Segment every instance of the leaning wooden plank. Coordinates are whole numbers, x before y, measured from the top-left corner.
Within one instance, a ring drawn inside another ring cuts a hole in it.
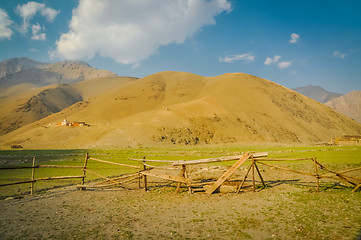
[[[149,176],[160,178],[177,182],[186,183],[191,183],[191,179],[177,176],[169,175],[157,174],[149,172],[143,171],[144,172],[139,172],[144,175]]]
[[[212,188],[207,189],[206,193],[208,194],[212,194],[218,187],[238,169],[246,160],[250,158],[251,154],[247,153],[246,153],[227,171],[210,187]]]
[[[178,161],[174,162],[173,164],[174,166],[187,165],[201,164],[206,163],[210,163],[228,161],[232,161],[237,160],[244,156],[245,155],[234,155],[236,156],[231,156],[215,158],[201,159],[196,160],[192,160],[184,161],[186,160]],[[262,152],[258,153],[253,153],[249,155],[253,155],[254,158],[262,157],[266,157],[268,156],[268,152]]]
[[[88,158],[95,161],[96,161],[110,164],[122,166],[134,168],[138,169],[142,168],[139,166],[129,165],[125,164],[117,163],[107,161],[94,158]]]
[[[361,186],[361,183],[359,183],[352,191],[352,192],[356,192]]]

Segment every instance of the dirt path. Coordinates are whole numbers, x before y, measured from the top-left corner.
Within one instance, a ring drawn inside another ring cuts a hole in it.
[[[282,183],[258,192],[244,192],[240,194],[219,194],[207,195],[203,193],[188,194],[185,189],[179,194],[174,194],[174,188],[151,188],[150,193],[139,190],[114,189],[110,190],[78,191],[73,187],[56,189],[40,195],[28,196],[21,199],[0,200],[0,239],[208,239],[354,239],[360,237],[361,221],[361,193],[351,193],[350,189],[334,189],[318,193],[310,192],[310,188]]]

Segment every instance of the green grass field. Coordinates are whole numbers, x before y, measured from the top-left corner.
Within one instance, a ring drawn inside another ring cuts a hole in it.
[[[89,153],[91,157],[108,161],[140,166],[138,162],[130,160],[128,158],[140,158],[166,160],[189,160],[242,154],[247,151],[258,152],[269,152],[269,158],[300,158],[317,157],[319,162],[335,170],[353,168],[361,166],[361,146],[334,146],[300,147],[279,147],[245,146],[241,147],[229,146],[220,146],[212,147],[204,146],[202,147],[152,148],[109,150],[24,150],[0,151],[0,167],[32,166],[32,157],[36,155],[36,164],[49,165],[83,166],[86,153]],[[97,162],[89,160],[87,168],[95,171],[104,176],[117,176],[127,173],[136,172],[136,169],[111,165]],[[76,176],[84,174],[81,169],[59,168],[37,168],[35,171],[35,178],[59,176]],[[31,178],[31,169],[24,169],[12,170],[0,170],[0,184],[30,180]],[[35,184],[35,193],[40,193],[47,189],[66,185],[79,184],[81,179],[66,180],[38,181]],[[23,184],[1,187],[0,198],[4,198],[8,196],[18,196],[30,193],[30,183]],[[313,168],[309,163],[306,168],[305,162],[284,162],[280,165],[296,169],[302,169]],[[87,173],[86,182],[93,181],[100,177]],[[211,165],[231,165],[235,162],[223,162],[221,163],[214,163]],[[158,163],[151,163],[155,165]]]

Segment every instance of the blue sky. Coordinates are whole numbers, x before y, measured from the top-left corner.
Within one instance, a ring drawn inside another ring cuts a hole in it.
[[[42,62],[53,62],[65,59],[80,59],[99,69],[106,69],[123,76],[143,77],[153,73],[169,70],[190,72],[204,76],[215,76],[230,72],[242,72],[265,78],[291,88],[312,84],[321,86],[330,91],[344,93],[354,90],[361,90],[361,1],[354,0],[332,1],[246,0],[188,0],[178,1],[168,0],[160,1],[140,0],[134,1],[104,0],[57,1],[53,0],[25,1],[2,0],[0,4],[0,60],[9,58],[26,56]]]

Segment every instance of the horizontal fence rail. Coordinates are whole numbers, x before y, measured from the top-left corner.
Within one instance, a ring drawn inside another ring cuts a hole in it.
[[[176,193],[184,183],[191,193],[192,179],[188,176],[187,165],[194,165],[238,160],[237,162],[214,183],[204,183],[212,186],[205,192],[211,194],[215,191],[246,161],[251,161],[252,163],[249,167],[246,174],[236,189],[236,193],[239,193],[247,178],[248,174],[252,174],[253,191],[255,191],[255,174],[258,174],[261,181],[264,187],[266,186],[257,164],[261,164],[268,167],[291,172],[315,178],[317,186],[317,193],[319,190],[319,179],[325,178],[335,180],[353,185],[353,191],[358,190],[361,186],[361,179],[357,176],[349,176],[345,174],[348,173],[361,170],[361,167],[337,171],[331,170],[318,162],[316,157],[310,158],[294,158],[290,159],[268,158],[268,152],[260,152],[258,153],[248,153],[240,155],[192,160],[180,160],[176,161],[166,160],[158,160],[130,158],[127,160],[137,161],[139,165],[134,165],[103,160],[91,157],[86,153],[83,166],[79,166],[35,164],[36,160],[35,156],[33,157],[32,166],[10,166],[0,167],[1,170],[31,169],[31,178],[28,180],[0,184],[0,187],[22,184],[31,184],[30,193],[32,196],[34,188],[34,184],[39,181],[59,180],[68,179],[81,179],[80,184],[75,186],[81,190],[88,188],[103,188],[117,186],[138,180],[138,189],[140,189],[141,179],[143,179],[144,185],[144,189],[147,190],[147,176],[172,181],[177,183]],[[91,161],[128,168],[137,169],[137,172],[127,173],[114,177],[104,176],[104,173],[100,173],[92,169],[88,169],[88,162]],[[78,169],[82,174],[71,176],[61,176],[35,177],[35,170],[39,168],[61,168]],[[296,170],[281,166],[273,165],[273,162],[291,162],[293,161],[311,161],[314,166],[314,170],[310,173]],[[152,172],[150,170],[154,168],[161,168],[158,166],[152,166],[146,162],[152,162],[165,163],[165,171],[171,166],[173,170],[181,168],[180,176]],[[88,173],[102,179],[94,184],[84,183]],[[319,174],[319,170],[323,170],[323,174]]]

